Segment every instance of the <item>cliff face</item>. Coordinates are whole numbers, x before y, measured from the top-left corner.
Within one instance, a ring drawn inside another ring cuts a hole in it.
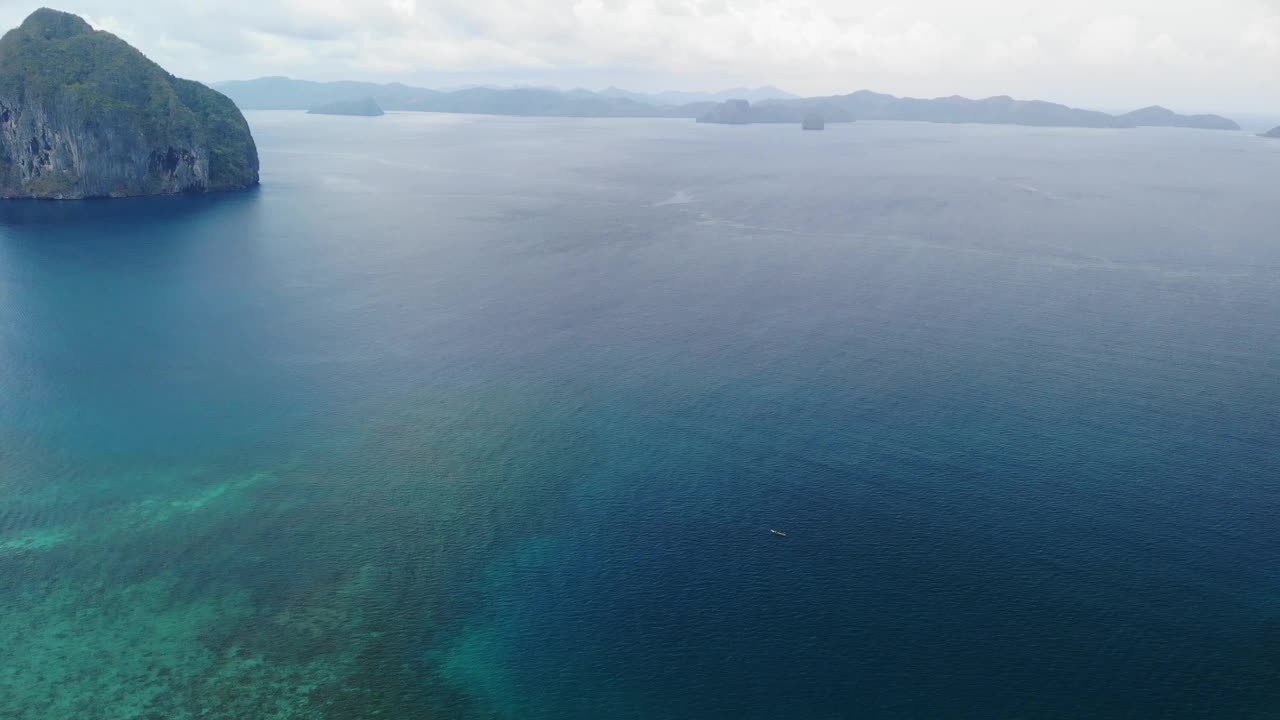
[[[174,78],[122,40],[94,29],[75,15],[41,9],[0,40],[0,197],[55,198],[115,197],[238,189],[258,183],[258,156],[246,121],[230,100],[199,83]]]

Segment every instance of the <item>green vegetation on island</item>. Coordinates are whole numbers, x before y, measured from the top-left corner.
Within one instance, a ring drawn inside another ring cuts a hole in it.
[[[258,154],[246,120],[231,100],[199,83],[174,77],[117,36],[93,28],[76,15],[41,8],[0,39],[0,197],[70,198],[131,196],[227,190],[249,187],[258,183]]]

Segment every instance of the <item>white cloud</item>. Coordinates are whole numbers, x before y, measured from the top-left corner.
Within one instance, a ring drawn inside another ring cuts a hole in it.
[[[1247,26],[1241,34],[1241,46],[1261,60],[1274,62],[1280,59],[1280,15],[1266,19],[1257,21]]]
[[[1135,18],[1122,16],[1101,18],[1090,23],[1085,29],[1079,41],[1077,55],[1083,63],[1090,65],[1116,65],[1131,61],[1138,48],[1139,23]]]
[[[1010,40],[998,39],[990,41],[987,48],[987,65],[995,71],[1003,69],[1025,67],[1045,61],[1045,54],[1040,41],[1036,36],[1028,35],[1022,35]]]
[[[1280,0],[1076,0],[1072,3],[998,0],[623,0],[184,0],[59,0],[63,6],[128,39],[175,73],[210,80],[284,74],[315,79],[354,78],[445,84],[450,81],[542,82],[564,86],[620,84],[650,89],[773,83],[804,93],[844,92],[863,87],[911,95],[1008,93],[1116,108],[1159,102],[1194,109],[1280,109]],[[13,26],[36,5],[24,0],[0,0],[0,22]]]
[[[394,13],[410,19],[416,15],[416,0],[390,0],[390,5]]]

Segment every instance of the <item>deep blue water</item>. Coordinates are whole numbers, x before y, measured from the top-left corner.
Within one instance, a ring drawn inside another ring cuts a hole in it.
[[[1158,130],[1114,131],[865,123],[804,134],[792,127],[713,127],[678,121],[586,121],[393,114],[377,120],[260,112],[249,117],[263,154],[263,187],[223,197],[0,205],[0,630],[0,718],[369,718],[1280,718],[1280,218],[1274,201],[1280,146],[1245,134]]]

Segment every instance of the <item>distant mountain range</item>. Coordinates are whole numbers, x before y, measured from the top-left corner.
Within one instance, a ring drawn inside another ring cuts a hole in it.
[[[633,92],[614,87],[607,88],[598,92],[601,96],[624,98],[655,105],[685,105],[693,103],[722,102],[732,99],[742,99],[754,103],[770,100],[792,100],[800,97],[772,86],[763,86],[756,88],[735,88],[718,92],[691,92],[669,91],[649,94]]]
[[[255,80],[218,83],[213,87],[229,97],[241,108],[256,110],[305,109],[333,103],[370,98],[387,111],[419,111],[511,115],[590,117],[693,117],[713,106],[714,102],[678,106],[666,105],[619,96],[610,96],[585,90],[563,91],[544,88],[511,88],[473,87],[450,91],[441,91],[398,84],[380,84],[344,81],[323,83],[278,77],[268,77]]]
[[[253,80],[218,83],[213,86],[246,110],[285,109],[303,110],[326,104],[371,98],[385,110],[528,116],[698,118],[706,122],[725,122],[731,116],[733,124],[765,122],[799,122],[806,113],[821,113],[829,123],[863,120],[910,120],[943,123],[976,123],[1066,127],[1125,128],[1147,126],[1240,130],[1234,121],[1215,115],[1181,115],[1160,107],[1149,107],[1119,116],[1041,101],[1023,101],[1004,96],[975,100],[957,96],[929,99],[903,98],[867,91],[827,97],[799,98],[776,88],[737,89],[714,93],[633,93],[613,87],[603,91],[481,87],[442,91],[404,85],[354,82],[310,82],[275,76]],[[720,102],[729,99],[748,101],[745,108],[736,102],[729,113]]]
[[[307,112],[311,114],[372,117],[383,116],[384,112],[372,98],[367,97],[359,100],[338,101],[320,105],[310,108]]]

